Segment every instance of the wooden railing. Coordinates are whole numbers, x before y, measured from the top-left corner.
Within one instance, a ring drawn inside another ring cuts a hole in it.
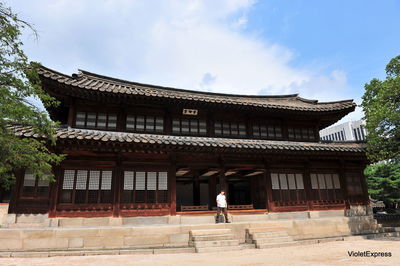
[[[250,210],[254,209],[254,208],[253,204],[249,204],[247,205],[228,205],[228,210]]]
[[[181,211],[207,211],[209,210],[208,205],[191,206],[187,206],[183,205],[181,207]]]

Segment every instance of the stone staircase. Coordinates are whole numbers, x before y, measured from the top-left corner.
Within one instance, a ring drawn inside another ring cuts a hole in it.
[[[240,250],[248,248],[254,248],[254,245],[240,244],[240,240],[236,238],[232,230],[232,229],[204,229],[200,230],[191,230],[189,233],[189,246],[195,248],[196,253],[209,252],[216,252],[225,251]]]
[[[296,244],[292,237],[288,235],[287,231],[281,228],[272,228],[269,227],[265,228],[250,228],[246,229],[246,243],[250,244],[254,244],[256,248],[260,249],[265,248],[270,248],[274,247],[287,246]]]

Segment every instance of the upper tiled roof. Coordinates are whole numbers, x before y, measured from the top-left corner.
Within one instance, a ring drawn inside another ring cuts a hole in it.
[[[147,134],[103,131],[71,128],[61,128],[57,130],[57,139],[83,140],[105,142],[149,144],[169,145],[176,146],[220,148],[231,148],[245,150],[281,150],[304,151],[322,151],[345,152],[365,152],[364,144],[358,143],[321,143],[301,142],[281,141],[263,140],[241,139],[217,138],[203,137],[181,136]],[[9,129],[13,130],[16,135],[27,137],[41,137],[33,133],[31,127],[16,125],[18,126],[10,126]]]
[[[144,84],[122,80],[95,74],[82,70],[77,74],[69,76],[47,68],[41,67],[38,72],[42,79],[47,79],[76,88],[88,90],[88,92],[97,93],[111,93],[122,96],[131,96],[154,97],[169,99],[178,99],[192,101],[233,105],[252,106],[264,108],[309,111],[352,111],[356,105],[352,100],[348,100],[332,102],[320,102],[299,97],[298,94],[274,96],[264,96],[238,95],[214,93],[194,91]]]

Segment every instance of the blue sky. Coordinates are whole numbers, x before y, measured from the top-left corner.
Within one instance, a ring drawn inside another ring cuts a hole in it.
[[[384,67],[391,58],[400,54],[400,1],[352,0],[319,1],[315,0],[270,0],[266,1],[240,0],[129,0],[83,0],[79,1],[63,0],[21,0],[7,2],[21,18],[34,24],[41,35],[36,42],[27,31],[23,38],[27,54],[32,60],[39,61],[46,66],[68,74],[76,72],[78,68],[101,74],[142,82],[188,89],[245,94],[278,94],[299,93],[301,97],[329,101],[353,98],[358,104],[363,93],[363,85],[374,77],[385,78]],[[361,118],[362,112],[358,107],[346,120]]]

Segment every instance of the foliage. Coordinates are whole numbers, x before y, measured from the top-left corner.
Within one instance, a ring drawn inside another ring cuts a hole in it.
[[[382,200],[387,207],[392,206],[397,203],[398,205],[400,202],[400,160],[394,160],[389,162],[383,162],[375,164],[370,165],[366,168],[364,172],[367,179],[368,187],[368,191],[372,198]]]
[[[365,114],[366,128],[368,133],[367,138],[367,154],[370,160],[374,162],[393,159],[400,158],[399,150],[400,146],[400,131],[399,127],[400,119],[400,55],[390,60],[386,68],[386,72],[387,76],[385,80],[374,79],[365,85],[365,93],[362,98],[362,106]]]
[[[31,104],[28,99],[35,97],[41,100],[45,107],[56,105],[56,101],[41,89],[40,82],[37,72],[39,64],[34,62],[29,62],[27,57],[22,48],[23,44],[20,39],[21,37],[21,30],[28,27],[36,35],[35,31],[31,25],[24,21],[19,19],[16,15],[12,13],[11,9],[6,7],[0,1],[0,184],[7,187],[15,178],[14,172],[19,169],[30,168],[36,176],[41,176],[51,169],[51,165],[59,163],[64,157],[53,153],[48,148],[55,144],[54,134],[58,124],[50,120],[46,112]],[[12,124],[19,124],[31,126],[36,134],[40,134],[47,137],[41,140],[37,139],[24,139],[16,136],[6,127]]]

